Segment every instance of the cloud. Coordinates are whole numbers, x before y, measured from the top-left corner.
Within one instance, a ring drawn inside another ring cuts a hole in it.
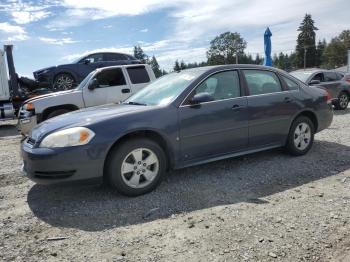
[[[8,15],[12,17],[12,20],[18,24],[26,24],[37,21],[41,20],[48,17],[52,13],[48,9],[58,4],[58,1],[38,0],[34,2],[32,1],[10,0],[5,0],[4,3],[0,4],[0,11],[5,11]]]
[[[69,44],[78,43],[79,41],[72,40],[72,39],[68,37],[69,38],[63,38],[59,39],[55,38],[41,37],[38,38],[38,39],[43,42],[48,44],[55,45],[62,45]]]
[[[145,28],[139,31],[139,32],[143,33],[147,33],[149,31],[148,28]]]
[[[9,24],[8,22],[3,22],[5,23],[0,23],[0,40],[7,42],[19,41],[23,41],[29,39],[29,38],[24,28],[20,26],[14,25]]]
[[[25,24],[43,19],[49,16],[50,14],[50,12],[44,11],[31,12],[25,11],[14,11],[13,13],[12,11],[13,20],[18,24]]]

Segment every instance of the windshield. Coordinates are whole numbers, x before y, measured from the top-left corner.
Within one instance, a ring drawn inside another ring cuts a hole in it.
[[[295,71],[293,72],[290,73],[290,74],[303,82],[306,82],[308,78],[309,78],[312,73],[311,72]]]
[[[76,89],[81,89],[85,86],[92,76],[93,74],[94,76],[95,71],[93,71],[87,75],[77,87]]]
[[[192,70],[186,71],[176,72],[163,76],[147,86],[137,93],[129,98],[124,103],[130,104],[151,105],[166,105],[171,103],[177,96],[181,94],[190,83],[204,71],[201,70]]]
[[[76,64],[81,61],[84,57],[83,55],[82,57],[80,57],[72,61],[73,64]]]

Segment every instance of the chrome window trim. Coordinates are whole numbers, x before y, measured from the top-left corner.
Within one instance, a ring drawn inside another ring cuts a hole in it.
[[[195,105],[188,105],[184,104],[188,97],[193,91],[196,88],[214,74],[227,71],[236,71],[238,72],[240,70],[255,70],[266,71],[271,72],[275,74],[278,79],[279,77],[275,71],[267,69],[244,68],[233,68],[231,69],[225,69],[218,71],[212,73],[208,75],[205,79],[200,82],[193,88],[191,90],[188,94],[183,100],[180,105],[179,108],[184,107],[191,107]],[[279,93],[283,93],[296,91],[300,91],[300,87],[301,88],[298,84],[298,90],[284,90],[277,92],[267,93],[255,95],[243,95],[245,96],[240,95],[239,97],[231,98],[224,99],[206,102],[199,104],[198,105],[206,104],[215,102],[219,102],[227,100],[237,99],[238,98],[262,96]]]

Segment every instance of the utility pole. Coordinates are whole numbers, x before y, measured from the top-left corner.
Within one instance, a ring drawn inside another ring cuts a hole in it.
[[[350,70],[350,49],[348,49],[347,57],[348,55],[347,59],[348,57],[347,62],[347,71],[349,74]]]
[[[306,68],[306,59],[307,49],[308,48],[304,47],[304,71]]]

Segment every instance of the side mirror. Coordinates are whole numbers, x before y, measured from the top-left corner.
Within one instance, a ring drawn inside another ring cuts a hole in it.
[[[89,59],[85,59],[84,62],[84,64],[89,64],[91,61]]]
[[[319,85],[321,82],[318,80],[311,80],[309,84],[310,85]]]
[[[214,101],[214,97],[208,93],[206,92],[202,92],[204,93],[201,93],[194,95],[192,99],[190,100],[190,104],[193,105],[198,105],[202,103],[213,101]]]
[[[98,81],[95,77],[94,79],[92,79],[88,86],[89,91],[90,90],[93,90],[99,86]]]

